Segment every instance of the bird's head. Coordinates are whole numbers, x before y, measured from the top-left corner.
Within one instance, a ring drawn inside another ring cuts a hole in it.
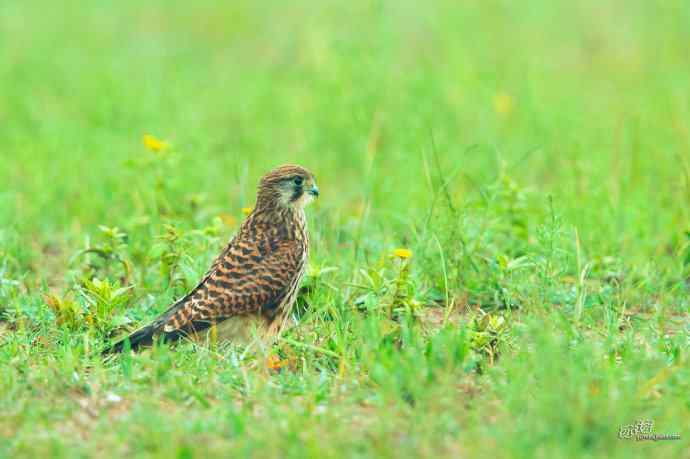
[[[278,205],[282,207],[291,207],[297,209],[302,209],[315,198],[319,196],[319,192],[314,175],[303,167],[296,165],[285,165],[277,168],[268,173],[261,180],[257,200],[257,208],[261,205]]]

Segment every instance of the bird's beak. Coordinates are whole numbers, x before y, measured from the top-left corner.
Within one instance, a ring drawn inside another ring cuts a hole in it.
[[[315,197],[318,197],[319,195],[319,191],[318,187],[314,184],[308,191],[308,193]]]

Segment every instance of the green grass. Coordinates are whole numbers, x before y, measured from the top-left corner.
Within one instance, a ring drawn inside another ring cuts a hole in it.
[[[2,2],[0,14],[0,457],[464,457],[569,458],[690,457],[690,366],[688,362],[690,290],[690,75],[688,65],[690,9],[685,1],[538,2],[476,1],[234,2],[124,1]],[[252,206],[257,179],[272,166],[292,161],[315,172],[323,196],[309,211],[312,240],[311,269],[296,313],[298,324],[270,349],[187,344],[101,361],[96,351],[112,339],[152,318],[196,281],[242,219],[241,207]],[[652,442],[618,439],[620,426],[653,419],[655,434],[680,434],[680,440]],[[173,144],[166,154],[151,153],[141,145],[146,132]],[[405,263],[390,255],[401,246],[414,254]],[[269,355],[284,360],[281,371],[266,368]]]

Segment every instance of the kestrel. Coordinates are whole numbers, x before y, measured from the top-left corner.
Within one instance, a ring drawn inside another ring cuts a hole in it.
[[[319,195],[314,175],[301,166],[285,165],[272,170],[260,180],[255,207],[242,224],[238,232],[225,247],[195,288],[174,303],[161,315],[151,323],[108,348],[104,353],[121,352],[128,341],[132,350],[152,344],[154,340],[175,341],[185,337],[192,337],[215,326],[221,339],[246,339],[252,324],[260,325],[266,336],[275,336],[283,327],[290,315],[307,262],[309,243],[304,207]]]

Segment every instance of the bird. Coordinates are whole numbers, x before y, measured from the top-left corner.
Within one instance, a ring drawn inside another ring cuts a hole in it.
[[[185,338],[199,337],[201,332],[215,331],[218,339],[242,342],[254,331],[260,331],[267,340],[278,335],[289,319],[308,260],[309,244],[305,207],[320,195],[315,176],[301,165],[283,165],[272,170],[262,177],[259,184],[255,206],[196,286],[153,321],[102,351],[103,355],[121,352],[127,348],[134,350],[150,346],[156,341],[173,342]]]

